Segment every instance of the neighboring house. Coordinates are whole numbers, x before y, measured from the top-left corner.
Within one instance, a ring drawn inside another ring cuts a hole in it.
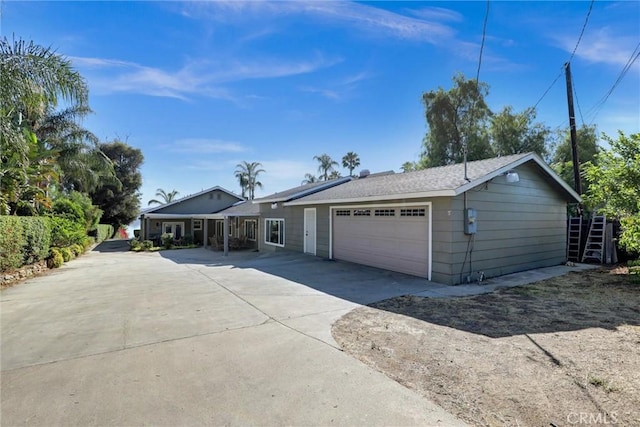
[[[216,226],[216,220],[222,220],[224,216],[220,212],[244,200],[243,198],[221,187],[216,186],[178,200],[143,211],[140,216],[140,235],[142,240],[151,240],[158,239],[163,233],[172,233],[176,239],[190,234],[196,243],[208,245],[209,238],[215,234]]]
[[[399,174],[372,175],[351,180],[345,179],[311,184],[255,200],[258,205],[264,234],[258,240],[259,251],[286,249],[334,259],[349,261],[423,277],[440,283],[455,284],[477,279],[482,273],[486,278],[535,268],[563,264],[566,260],[566,239],[567,203],[579,203],[581,197],[566,183],[536,154],[530,153],[470,162],[466,165],[458,164]]]

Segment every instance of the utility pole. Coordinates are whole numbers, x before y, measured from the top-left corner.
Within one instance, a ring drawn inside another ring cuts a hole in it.
[[[577,146],[577,138],[574,109],[573,98],[573,94],[571,74],[570,64],[568,61],[565,65],[566,82],[570,130],[572,153],[572,157],[575,186],[575,190],[580,196],[582,193],[582,189],[580,175],[580,167]],[[581,204],[578,209],[581,211]]]

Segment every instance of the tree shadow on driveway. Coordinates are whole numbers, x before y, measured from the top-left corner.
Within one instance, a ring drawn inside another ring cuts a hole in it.
[[[105,240],[96,246],[91,250],[94,252],[128,252],[130,249],[129,241],[121,239],[113,239],[109,240]]]

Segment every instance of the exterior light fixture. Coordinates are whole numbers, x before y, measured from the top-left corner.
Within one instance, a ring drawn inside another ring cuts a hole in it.
[[[509,183],[514,183],[519,182],[519,176],[517,172],[513,170],[509,171],[508,171],[504,174],[506,178],[506,182]]]

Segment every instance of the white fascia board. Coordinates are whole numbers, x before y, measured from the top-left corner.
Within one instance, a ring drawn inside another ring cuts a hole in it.
[[[452,197],[456,195],[454,190],[446,189],[448,190],[442,190],[414,193],[392,194],[385,195],[362,197],[343,199],[332,199],[305,201],[301,200],[284,203],[284,206],[296,206],[322,204],[339,204],[348,203],[371,202],[396,200],[413,199],[418,199],[440,197]]]
[[[241,196],[234,194],[234,193],[219,186],[216,186],[206,189],[194,194],[186,196],[168,203],[149,209],[146,211],[151,213],[159,209],[161,209],[178,204],[191,199],[207,193],[213,191],[218,190],[238,199],[241,201],[243,200]],[[141,214],[145,214],[142,211]]]
[[[285,202],[288,200],[296,199],[325,190],[325,189],[334,187],[350,181],[354,178],[350,177],[344,177],[333,180],[326,181],[325,185],[319,185],[315,187],[298,192],[285,197],[274,198],[268,199],[263,199],[253,200],[252,203],[259,204],[266,203]]]
[[[523,157],[490,173],[457,188],[455,191],[456,196],[461,194],[496,177],[500,176],[513,169],[529,161],[534,161],[539,166],[572,197],[578,202],[582,201],[581,196],[579,195],[546,164],[539,156],[534,153],[531,153]]]
[[[148,213],[146,214],[142,214],[141,217],[152,219],[192,219],[190,218],[197,219],[221,219],[224,217],[219,214],[160,214]]]

